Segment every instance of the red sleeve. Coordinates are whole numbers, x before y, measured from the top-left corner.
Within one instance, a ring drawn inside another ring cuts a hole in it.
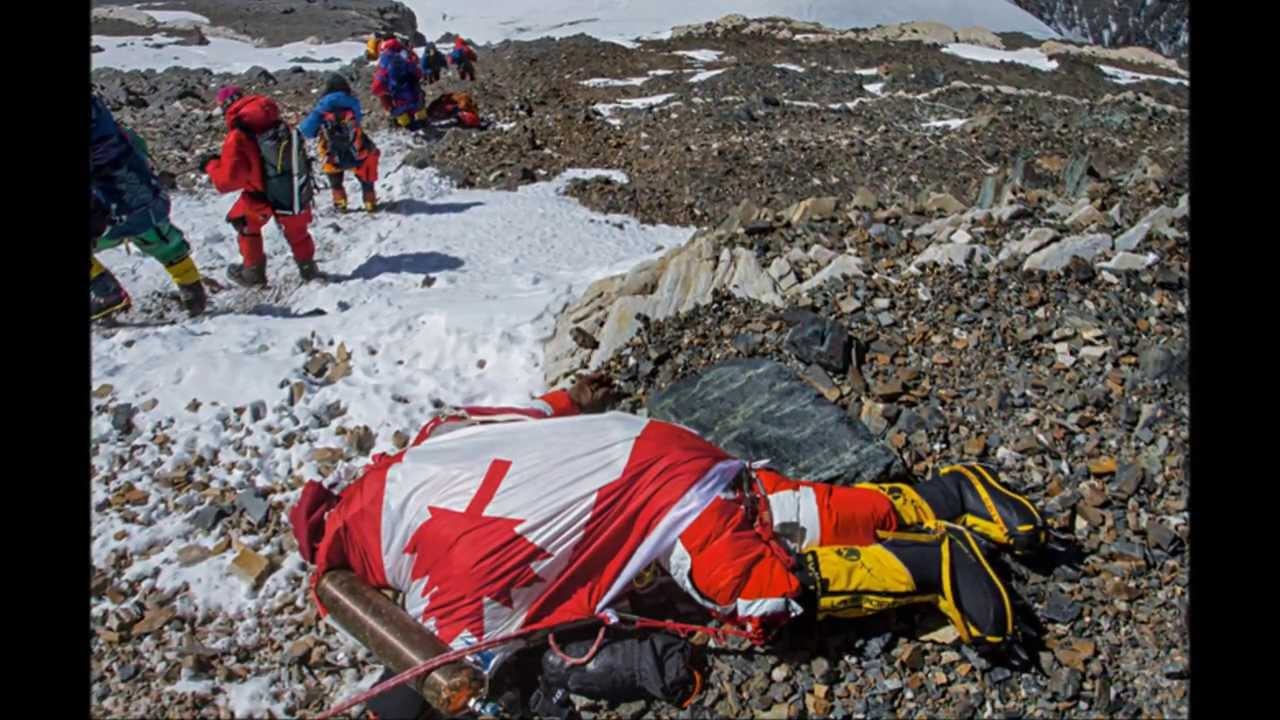
[[[257,152],[256,147],[250,147],[251,140],[240,131],[232,130],[224,141],[221,157],[210,161],[205,168],[215,188],[220,194],[245,189],[254,175],[253,157],[249,155],[249,151]]]
[[[387,89],[384,82],[385,71],[381,68],[379,68],[374,75],[371,87],[371,93],[375,96],[382,96],[387,94]]]
[[[581,412],[571,399],[568,391],[562,389],[553,391],[542,395],[539,399],[551,407],[551,413],[550,417],[563,417],[577,415]]]

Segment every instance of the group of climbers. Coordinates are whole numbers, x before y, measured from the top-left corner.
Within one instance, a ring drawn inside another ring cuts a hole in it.
[[[322,277],[315,260],[315,244],[309,230],[315,188],[305,141],[313,139],[338,212],[349,209],[344,174],[353,172],[360,185],[362,209],[373,213],[377,207],[376,185],[380,150],[362,127],[363,110],[347,79],[335,74],[328,77],[322,95],[312,112],[295,128],[285,121],[275,100],[230,86],[222,88],[215,98],[228,131],[220,151],[201,155],[196,164],[220,193],[241,193],[226,218],[237,232],[242,262],[228,267],[227,278],[244,287],[263,287],[267,282],[262,230],[273,218],[286,239],[304,282]],[[184,234],[169,222],[170,201],[151,163],[145,142],[134,132],[119,125],[99,98],[91,96],[91,253],[128,242],[163,263],[177,286],[182,307],[193,317],[205,312],[208,296]],[[448,64],[455,66],[461,79],[474,81],[476,53],[460,36],[448,56],[428,42],[420,60],[409,45],[392,36],[370,38],[368,56],[378,62],[371,89],[397,125],[411,130],[443,117],[455,117],[462,126],[477,127],[480,123],[473,101],[464,93],[447,94],[428,105],[420,83],[437,83]],[[91,256],[91,321],[106,317],[131,307],[130,295],[107,268]]]
[[[412,46],[393,36],[374,36],[367,42],[366,57],[377,62],[371,92],[381,103],[397,125],[409,129],[417,129],[438,118],[432,116],[422,85],[424,81],[429,85],[439,82],[447,65],[454,65],[461,80],[474,81],[476,77],[475,67],[476,53],[462,37],[455,37],[453,49],[446,55],[439,50],[434,43],[427,42],[420,59],[414,51]],[[458,116],[459,124],[469,127],[478,126],[478,118]],[[452,94],[447,93],[441,98],[450,98]]]

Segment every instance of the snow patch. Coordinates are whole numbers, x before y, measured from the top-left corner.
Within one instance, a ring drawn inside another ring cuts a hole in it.
[[[671,54],[681,55],[699,63],[713,62],[723,55],[722,51],[706,49],[698,49],[700,50],[680,51],[675,51]]]
[[[617,79],[611,78],[594,78],[586,80],[580,82],[581,85],[594,88],[609,87],[638,86],[648,81],[652,77],[647,76],[643,77]]]
[[[666,93],[653,96],[623,99],[613,103],[599,103],[592,106],[595,110],[599,112],[614,125],[619,125],[620,121],[610,116],[616,110],[626,110],[645,109],[658,106],[675,96],[675,93]]]
[[[277,684],[278,679],[267,676],[257,676],[240,683],[229,684],[225,686],[228,708],[235,717],[257,717],[262,715],[264,710],[270,710],[274,717],[286,717],[286,702],[275,700],[278,690],[273,690],[273,685]]]
[[[864,69],[858,69],[854,70],[855,74],[866,76],[879,76],[879,68],[866,68]]]
[[[775,68],[783,69],[801,73],[806,72],[806,68],[798,65],[787,63],[779,63],[774,65]]]
[[[874,95],[879,96],[883,94],[883,90],[886,83],[884,82],[878,82],[865,85],[863,87],[866,91]]]
[[[1149,80],[1189,86],[1189,80],[1165,76],[1139,73],[1112,66],[1098,64],[1099,69],[1110,79],[1118,84],[1132,84]]]
[[[690,83],[698,83],[703,82],[727,71],[729,68],[718,69],[698,72],[688,79]]]
[[[193,12],[183,11],[151,10],[149,6],[141,5],[134,5],[132,7],[154,18],[158,21],[163,23],[184,22],[190,22],[198,24],[210,24],[210,20],[206,17]]]
[[[239,74],[256,65],[275,71],[303,64],[298,58],[305,58],[317,68],[330,67],[335,68],[358,56],[362,58],[366,47],[360,42],[346,42],[318,45],[297,42],[278,47],[259,47],[237,40],[215,37],[208,37],[209,44],[204,46],[178,45],[180,38],[161,33],[145,37],[92,35],[92,43],[104,49],[90,56],[92,67],[112,67],[124,70],[163,70],[172,66],[207,68],[215,72]],[[341,62],[319,63],[336,57]]]
[[[779,16],[820,23],[834,29],[865,27],[916,20],[934,20],[956,28],[980,26],[996,32],[1021,31],[1040,38],[1058,37],[1049,26],[1007,0],[830,0],[624,0],[486,0],[482,2],[450,5],[440,30],[447,29],[479,43],[566,36],[581,33],[612,42],[616,38],[645,40],[657,33],[668,37],[673,26],[713,21],[733,12],[752,17]],[[402,0],[415,12],[420,24],[441,18],[442,5],[435,0]]]
[[[1026,65],[1044,71],[1050,71],[1058,68],[1058,62],[1051,59],[1037,48],[1026,48],[1015,50],[1000,50],[976,45],[961,43],[955,43],[943,46],[943,52],[963,58],[980,62],[1008,62]]]
[[[945,128],[949,130],[956,129],[969,120],[966,118],[961,118],[957,119],[945,119],[927,122],[921,125],[926,128]]]

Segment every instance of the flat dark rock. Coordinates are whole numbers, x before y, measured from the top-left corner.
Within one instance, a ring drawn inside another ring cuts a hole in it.
[[[656,393],[647,406],[652,417],[685,425],[744,461],[767,460],[781,472],[798,479],[847,485],[905,475],[905,468],[892,449],[877,440],[866,426],[820,395],[791,370],[778,363],[754,358],[724,362]]]

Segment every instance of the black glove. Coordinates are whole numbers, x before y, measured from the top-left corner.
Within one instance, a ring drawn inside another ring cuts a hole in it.
[[[209,162],[216,159],[220,159],[220,153],[214,152],[208,152],[201,155],[197,160],[197,169],[203,173],[207,173],[206,168]]]

